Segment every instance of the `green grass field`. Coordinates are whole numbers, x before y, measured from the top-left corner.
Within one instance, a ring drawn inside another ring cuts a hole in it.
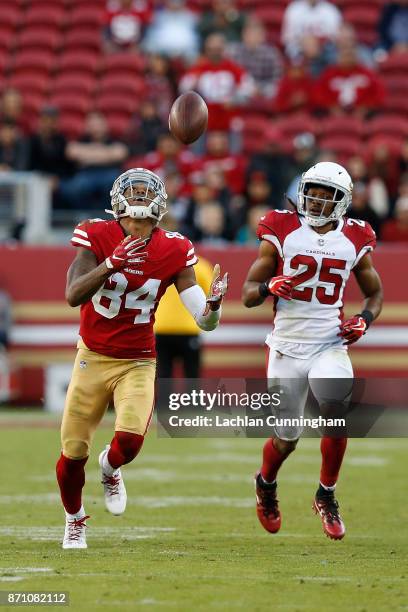
[[[273,537],[262,530],[255,515],[252,476],[259,463],[262,440],[199,439],[193,440],[159,439],[152,430],[140,457],[124,470],[129,499],[126,515],[112,518],[104,509],[97,459],[101,447],[110,440],[111,426],[100,428],[88,466],[84,508],[91,517],[88,523],[88,551],[65,551],[61,549],[64,521],[53,470],[59,450],[59,434],[56,423],[38,428],[40,419],[30,417],[30,427],[11,421],[9,415],[0,415],[2,485],[0,495],[0,590],[70,591],[70,609],[76,612],[99,610],[278,610],[349,611],[408,610],[407,447],[405,439],[351,440],[337,493],[348,532],[341,543],[324,537],[319,519],[312,513],[311,502],[317,483],[320,461],[319,440],[303,439],[280,473],[279,495],[284,522],[281,532]]]

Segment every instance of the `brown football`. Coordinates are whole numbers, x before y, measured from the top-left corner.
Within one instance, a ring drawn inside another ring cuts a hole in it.
[[[202,97],[197,93],[193,91],[188,91],[177,98],[172,105],[169,117],[169,128],[172,134],[180,141],[184,144],[190,144],[197,140],[202,135],[206,129],[208,121],[208,109],[206,104]]]

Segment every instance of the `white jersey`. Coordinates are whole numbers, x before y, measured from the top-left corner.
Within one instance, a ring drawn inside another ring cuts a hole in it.
[[[290,301],[275,297],[275,310],[274,329],[267,339],[268,345],[287,354],[307,359],[312,353],[320,352],[320,346],[343,346],[338,334],[343,317],[343,301],[344,289],[351,271],[364,255],[375,248],[376,239],[375,234],[370,225],[364,221],[347,218],[340,220],[335,229],[325,234],[319,234],[300,216],[296,212],[273,210],[261,218],[258,229],[258,237],[273,243],[279,254],[279,262],[276,275],[286,275],[297,278]]]

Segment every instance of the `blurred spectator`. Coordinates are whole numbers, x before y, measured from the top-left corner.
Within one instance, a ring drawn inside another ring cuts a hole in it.
[[[215,32],[224,34],[226,40],[232,42],[241,40],[241,36],[245,19],[243,14],[236,6],[235,0],[212,0],[211,9],[203,13],[198,25],[198,30],[201,36],[201,40],[205,40],[209,35]]]
[[[285,146],[284,137],[281,131],[277,128],[271,125],[264,137],[264,147],[262,151],[253,155],[250,160],[247,175],[249,176],[258,171],[264,174],[267,178],[268,183],[272,186],[271,201],[272,208],[281,208],[283,205],[284,194],[289,182],[293,175],[290,172],[292,162],[290,157],[285,151]]]
[[[222,206],[219,202],[214,201],[198,208],[195,220],[196,237],[195,240],[207,246],[216,247],[227,245],[226,232],[227,234],[225,212]]]
[[[369,200],[369,191],[367,185],[362,182],[354,183],[353,190],[352,203],[347,212],[348,217],[359,219],[368,222],[377,234],[379,233],[381,221],[379,217],[372,207]]]
[[[399,166],[401,174],[405,174],[408,170],[408,139],[406,139],[403,144],[401,148],[400,158],[399,161]]]
[[[12,320],[12,310],[11,301],[10,297],[7,292],[0,288],[0,352],[4,351],[8,348],[9,344],[9,338],[11,330]]]
[[[60,186],[60,193],[64,203],[73,209],[85,210],[107,206],[109,202],[109,193],[114,181],[120,172],[121,165],[128,155],[128,149],[123,143],[113,139],[109,134],[106,119],[101,113],[93,112],[87,116],[84,136],[78,140],[69,142],[66,149],[67,158],[76,165],[77,171],[72,178],[61,181]]]
[[[66,137],[58,130],[59,113],[58,108],[51,106],[44,106],[41,110],[39,116],[37,129],[32,135],[29,140],[29,162],[28,166],[29,170],[37,171],[49,177],[53,190],[57,187],[60,179],[70,174],[72,170],[72,166],[68,161],[65,154],[66,144]]]
[[[331,63],[333,64],[337,62],[339,53],[343,48],[351,48],[355,49],[357,61],[360,64],[370,68],[375,68],[375,62],[372,50],[367,46],[359,43],[355,29],[352,24],[343,22],[339,29],[333,45],[330,45],[332,52],[329,58]]]
[[[143,161],[143,166],[159,175],[163,180],[167,176],[171,175],[175,173],[181,177],[183,182],[180,188],[180,194],[189,193],[191,176],[196,160],[195,156],[189,150],[185,148],[168,132],[164,132],[159,137],[157,144],[157,150],[151,152],[146,155]]]
[[[365,115],[381,107],[385,93],[383,85],[378,75],[358,62],[356,45],[347,43],[339,47],[337,64],[326,69],[320,77],[316,91],[316,103],[318,107],[329,110],[337,115],[355,111],[359,115]]]
[[[137,113],[132,118],[129,125],[127,143],[129,147],[131,155],[144,155],[156,149],[157,143],[160,136],[166,127],[158,113],[156,106],[153,101],[146,100],[141,102]]]
[[[381,240],[395,243],[396,242],[404,242],[408,243],[408,194],[398,198],[395,207],[394,218],[387,221],[383,224],[381,231]]]
[[[145,83],[146,87],[145,98],[154,103],[159,115],[166,126],[168,123],[168,117],[172,103],[175,97],[177,89],[176,80],[169,59],[162,55],[156,54],[150,54],[147,59],[148,61],[145,77]]]
[[[180,302],[179,294],[173,284],[167,290],[161,300],[155,315],[155,322],[154,329],[156,337],[156,346],[158,357],[158,366],[157,375],[159,379],[169,379],[175,376],[174,368],[179,361],[182,366],[182,375],[188,379],[200,378],[201,372],[201,344],[200,337],[201,331],[188,311]],[[206,259],[200,257],[194,267],[197,283],[207,296],[212,280],[212,267]],[[177,311],[177,317],[173,316]]]
[[[147,52],[162,54],[172,57],[182,57],[187,60],[192,60],[197,56],[199,49],[199,37],[196,30],[196,23],[197,19],[193,12],[186,8],[184,0],[165,0],[164,7],[156,11],[152,22],[148,28],[142,45]]]
[[[295,58],[301,54],[302,46],[302,40],[305,36],[312,35],[318,37],[320,41],[333,40],[335,37],[342,21],[342,17],[340,12],[335,5],[326,0],[292,0],[292,2],[288,5],[284,15],[282,29],[282,42],[285,48],[286,54],[291,58]]]
[[[246,224],[241,227],[238,232],[236,238],[236,242],[243,245],[251,246],[255,246],[258,244],[259,240],[257,236],[257,229],[260,219],[268,212],[269,208],[263,205],[256,205],[247,210],[247,219]]]
[[[261,22],[252,18],[246,24],[243,30],[242,37],[242,41],[230,44],[228,48],[228,53],[232,60],[243,67],[254,78],[257,88],[257,94],[270,98],[275,95],[277,82],[283,74],[283,59],[281,53],[278,48],[267,43],[266,38],[266,32],[265,28]]]
[[[328,41],[323,41],[317,36],[310,34],[303,37],[301,41],[299,54],[291,60],[292,62],[299,63],[303,63],[305,69],[310,76],[314,78],[318,77],[326,67],[335,62],[333,58],[335,51],[334,45]]]
[[[178,231],[179,227],[178,226],[180,221],[185,218],[188,203],[188,199],[182,192],[184,181],[183,177],[177,172],[170,173],[164,177],[168,199],[167,197],[167,203],[168,213],[165,215],[164,220],[165,226],[161,221],[161,227],[170,231]]]
[[[362,156],[354,156],[348,160],[347,167],[354,184],[363,184],[366,186],[368,193],[368,199],[370,203],[370,207],[374,210],[378,217],[382,219],[389,215],[389,200],[386,187],[382,179],[377,176],[370,177],[367,165]]]
[[[150,0],[109,0],[104,18],[103,41],[104,50],[108,53],[124,51],[135,52],[142,37],[143,31],[147,24],[151,21],[152,15],[152,9]]]
[[[22,137],[19,129],[14,121],[10,119],[4,119],[0,125],[0,172],[27,170],[28,161],[28,145],[26,139]]]
[[[209,113],[208,130],[230,130],[232,119],[237,115],[240,105],[247,103],[255,91],[255,85],[251,76],[240,66],[226,57],[225,38],[222,34],[215,33],[209,35],[205,41],[204,54],[186,73],[182,78],[179,85],[181,92],[192,89],[200,93],[207,102]]]
[[[280,113],[287,113],[301,110],[311,112],[313,105],[313,94],[316,86],[314,82],[307,72],[304,64],[293,61],[288,67],[286,73],[278,84],[275,101],[274,102],[276,111]]]
[[[19,91],[13,88],[5,88],[0,101],[0,122],[9,121],[15,123],[20,130],[22,134],[29,134],[31,126],[26,113],[23,112],[23,99]]]
[[[256,206],[264,206],[271,207],[272,197],[272,187],[264,173],[259,171],[254,171],[248,178],[246,193],[246,209]]]
[[[196,163],[195,177],[199,176],[211,169],[217,169],[223,171],[228,188],[232,194],[236,194],[243,193],[245,185],[246,158],[242,155],[230,153],[228,133],[220,131],[214,131],[208,133],[206,144],[206,152]]]
[[[313,165],[317,162],[317,156],[318,152],[316,146],[316,140],[313,134],[308,132],[296,135],[293,141],[293,149],[292,164],[290,170],[292,180],[287,189],[287,196],[289,200],[295,203],[297,202],[297,197],[298,185],[302,174]],[[328,160],[320,160],[324,162]]]
[[[405,50],[408,48],[408,0],[401,0],[398,2],[388,2],[384,4],[379,23],[380,47],[388,51],[392,49]]]
[[[203,216],[200,211],[214,204],[223,210],[223,219],[221,233],[221,238],[232,238],[232,229],[229,224],[227,229],[226,222],[228,218],[228,212],[217,198],[216,191],[208,185],[206,181],[203,180],[193,185],[191,197],[188,202],[184,219],[183,219],[181,231],[192,240],[201,240],[203,234],[201,227]],[[218,216],[216,211],[214,214],[210,213],[210,222],[214,218],[216,222]]]
[[[397,195],[400,176],[400,166],[392,146],[380,139],[377,141],[370,141],[367,153],[368,174],[370,178],[378,178],[382,180],[386,187],[391,200],[391,206],[394,202]]]

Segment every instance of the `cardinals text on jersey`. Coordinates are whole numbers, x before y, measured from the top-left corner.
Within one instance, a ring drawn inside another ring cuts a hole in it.
[[[80,335],[87,348],[95,352],[112,357],[126,359],[150,358],[155,356],[155,347],[153,330],[154,314],[158,304],[167,287],[172,284],[175,276],[184,268],[195,264],[197,260],[192,243],[179,233],[166,231],[157,227],[152,230],[151,237],[145,249],[148,255],[146,261],[134,269],[128,268],[113,274],[95,294],[90,300],[81,306]],[[125,236],[122,228],[117,221],[107,221],[96,219],[79,224],[75,229],[71,241],[73,246],[86,248],[94,253],[99,264],[105,260]]]
[[[375,248],[376,240],[375,234],[370,225],[363,221],[346,217],[340,220],[335,229],[324,234],[319,234],[296,213],[283,210],[273,210],[261,218],[258,228],[258,238],[272,242],[280,255],[276,275],[284,274],[296,278],[291,300],[275,299],[274,341],[304,344],[324,344],[343,345],[337,334],[343,317],[343,299],[344,289],[352,269],[364,255]]]

